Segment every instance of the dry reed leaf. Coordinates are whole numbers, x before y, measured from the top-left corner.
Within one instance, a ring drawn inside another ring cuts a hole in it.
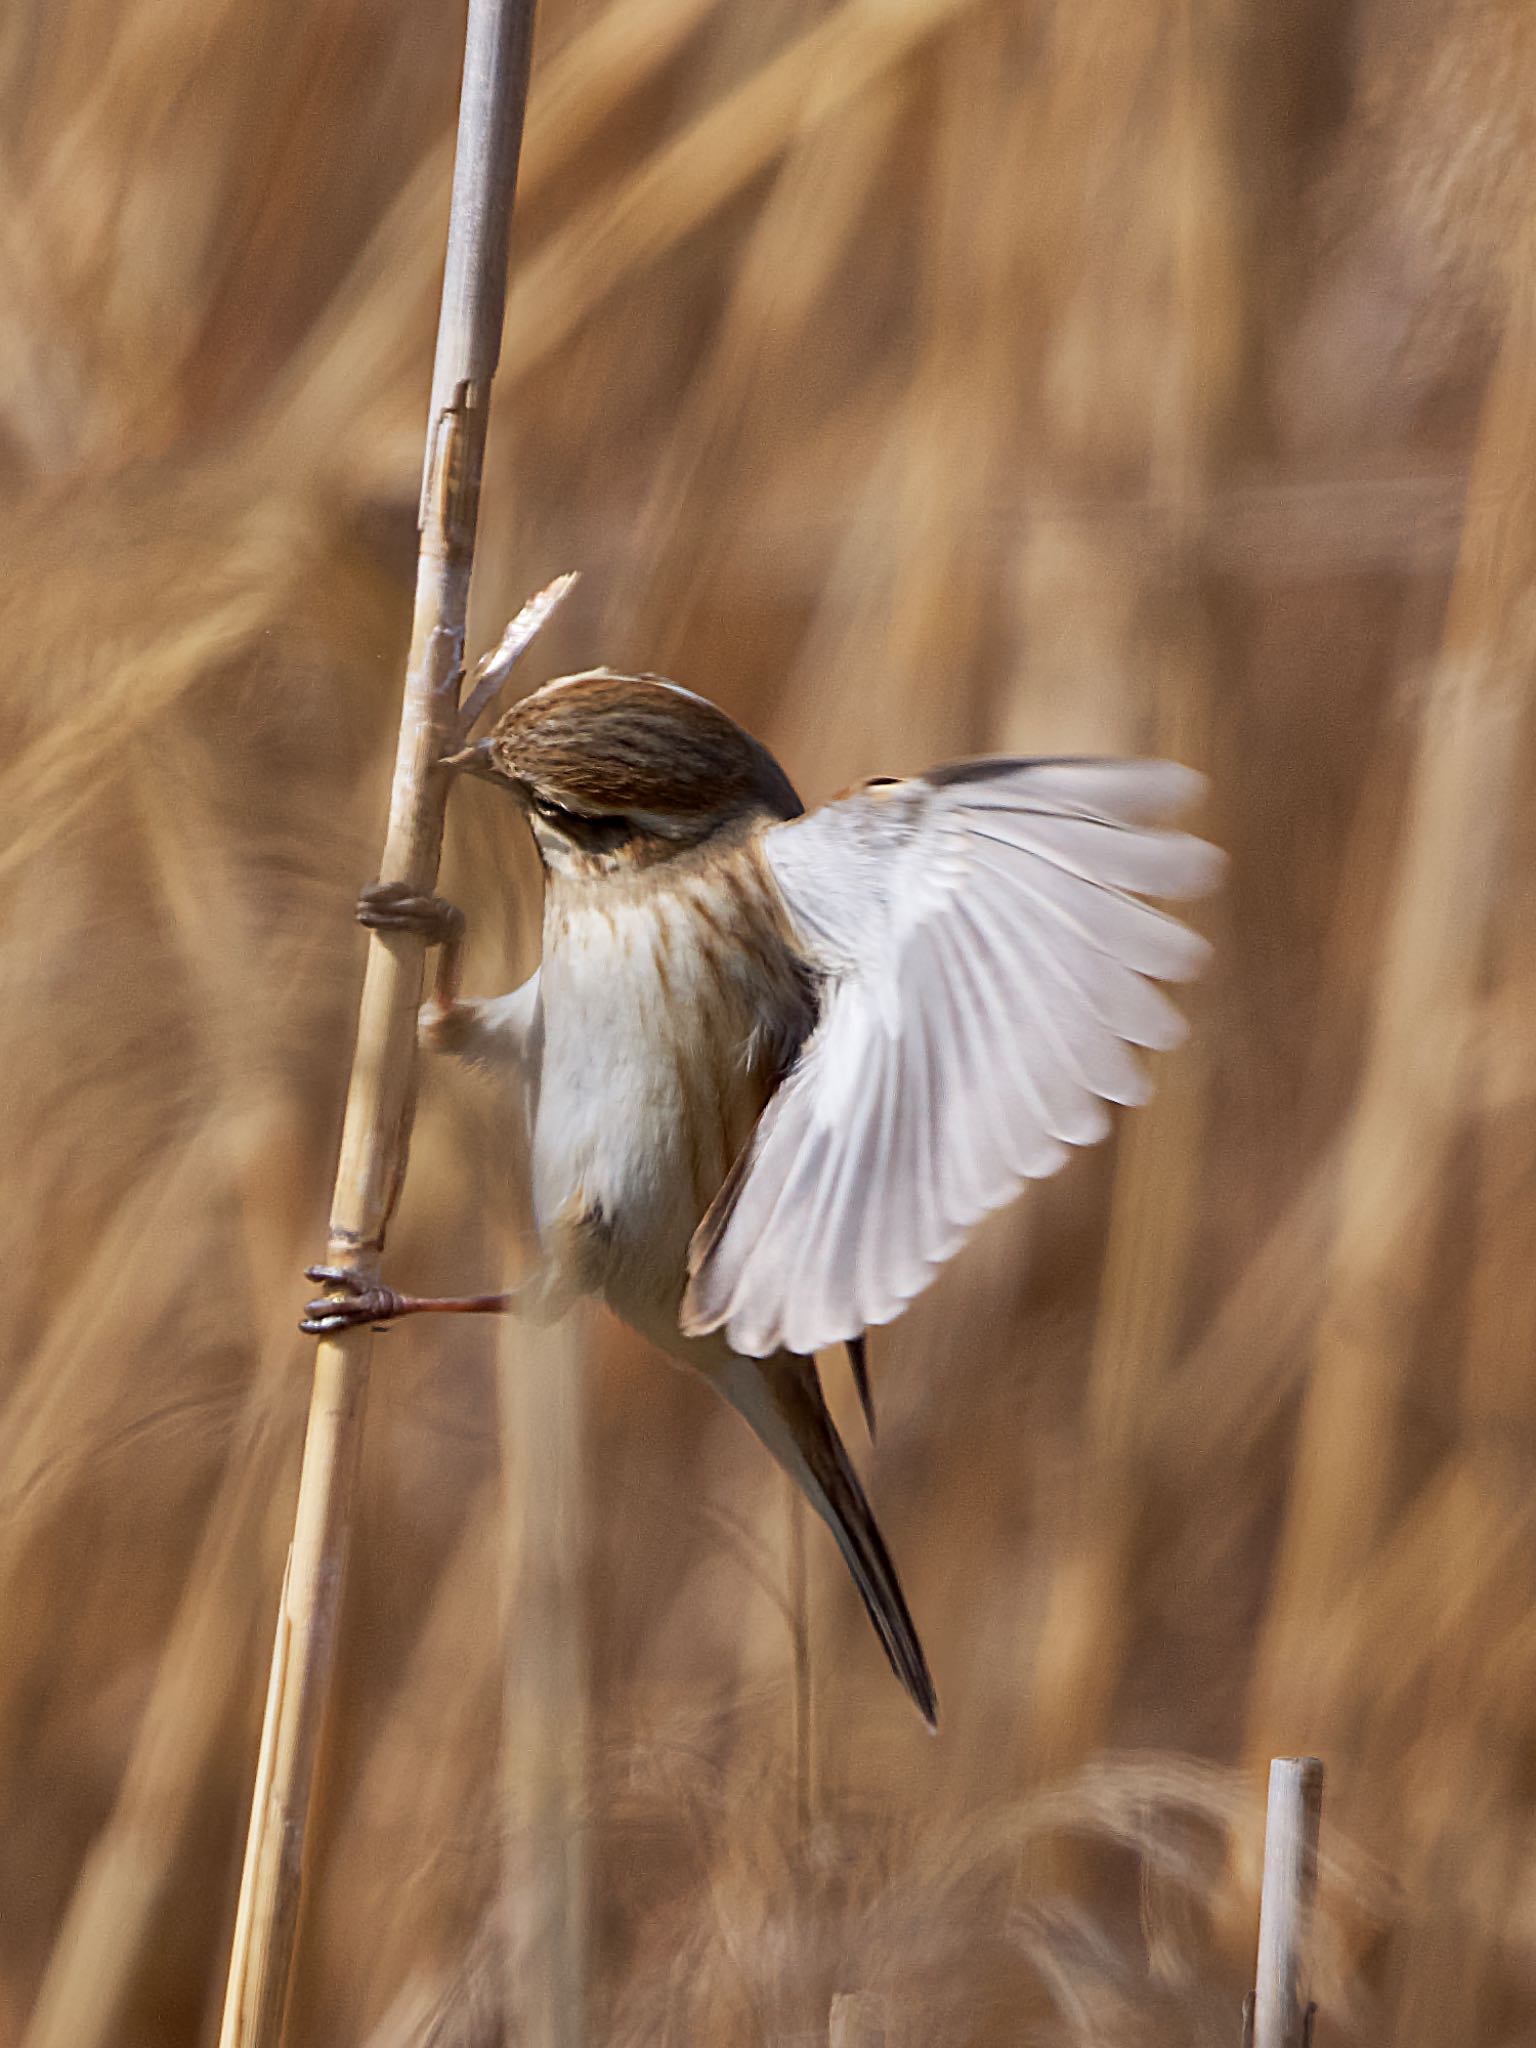
[[[1078,1526],[1069,1531],[1043,1622],[1028,1741],[1032,1767],[1049,1775],[1080,1762],[1103,1744],[1132,1617],[1134,1546],[1145,1524],[1150,1468],[1142,1448],[1177,1342],[1196,1224],[1204,1113],[1202,1061],[1196,1056],[1159,1063],[1157,1095],[1121,1135],[1085,1399]],[[1163,640],[1140,729],[1150,729],[1152,752],[1205,766],[1216,651],[1208,620],[1210,573],[1204,546],[1213,456],[1226,440],[1239,389],[1230,334],[1239,331],[1246,283],[1232,238],[1212,222],[1230,202],[1231,166],[1216,155],[1212,137],[1230,127],[1231,69],[1210,60],[1188,11],[1179,9],[1158,79],[1165,113],[1157,153],[1173,160],[1164,225],[1172,302],[1164,323],[1173,355],[1149,440],[1154,488],[1169,501],[1178,550],[1163,610],[1139,608]],[[1135,246],[1162,258],[1155,236],[1142,235]]]
[[[849,248],[903,113],[903,98],[891,81],[880,81],[853,102],[834,129],[816,129],[794,140],[746,243],[710,355],[690,384],[636,533],[626,572],[610,600],[615,619],[633,619],[665,668],[719,573],[733,536],[720,524],[715,507],[730,496],[733,466],[757,453],[747,441],[756,415],[782,419],[790,401],[789,385],[803,386],[806,374],[798,344]],[[807,251],[803,226],[808,216],[818,223],[817,241]]]
[[[281,1478],[280,1460],[292,1450],[292,1430],[245,1442],[211,1509],[116,1798],[116,1802],[80,1873],[25,2035],[26,2048],[115,2041],[136,1971],[141,1969],[178,1863],[188,1850],[193,1812],[229,1725],[230,1711],[259,1659],[259,1633],[249,1626],[267,1585],[259,1516]],[[293,1374],[299,1345],[285,1330],[277,1360]]]
[[[589,2038],[589,1988],[597,1908],[591,1880],[591,1734],[589,1704],[594,1667],[589,1599],[591,1498],[586,1417],[589,1383],[583,1318],[572,1316],[556,1329],[532,1331],[508,1324],[499,1349],[503,1461],[502,1542],[510,1629],[503,1679],[499,1773],[505,1848],[500,1882],[505,1914],[503,1974],[505,2009],[517,2031],[558,2048],[576,2048]]]
[[[300,1949],[298,1997],[308,1994],[333,2012],[347,2010],[347,2030],[359,2038],[413,1973],[429,1973],[456,1955],[494,1872],[499,1831],[486,1787],[493,1764],[498,1672],[495,1657],[485,1654],[486,1602],[494,1597],[498,1520],[493,1489],[482,1482],[456,1503],[458,1526],[411,1630],[405,1664],[344,1778],[330,1790],[328,1826],[348,1844],[348,1855],[334,1858]],[[332,1960],[358,1925],[370,1928],[369,1953],[339,1976]],[[450,1697],[443,1695],[443,1672],[459,1674]]]
[[[1511,299],[1503,351],[1487,398],[1462,554],[1448,617],[1442,662],[1421,707],[1418,756],[1393,909],[1377,989],[1371,1046],[1341,1165],[1339,1207],[1324,1318],[1302,1429],[1294,1496],[1256,1707],[1255,1740],[1262,1746],[1283,1723],[1300,1736],[1288,1698],[1306,1639],[1373,1546],[1391,1506],[1401,1359],[1408,1349],[1430,1243],[1423,1228],[1469,1105],[1466,1066],[1474,1002],[1514,793],[1512,770],[1526,707],[1521,679],[1531,654],[1524,477],[1536,445],[1536,400],[1528,360],[1534,333],[1528,279]]]

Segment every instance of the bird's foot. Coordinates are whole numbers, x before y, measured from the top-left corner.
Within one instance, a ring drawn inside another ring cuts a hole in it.
[[[410,933],[422,938],[429,945],[449,947],[462,940],[465,926],[463,911],[439,896],[421,894],[403,882],[379,882],[371,883],[360,892],[356,913],[357,921],[370,930]]]
[[[305,1277],[334,1291],[318,1296],[307,1303],[299,1328],[307,1334],[326,1336],[368,1325],[381,1330],[407,1310],[407,1298],[370,1281],[348,1268],[320,1265],[308,1266]]]
[[[307,1277],[333,1291],[309,1301],[300,1326],[306,1333],[322,1337],[369,1325],[380,1330],[402,1317],[425,1313],[478,1314],[521,1313],[525,1299],[540,1299],[544,1286],[542,1275],[514,1290],[449,1297],[427,1297],[397,1293],[346,1267],[319,1265],[306,1268]]]

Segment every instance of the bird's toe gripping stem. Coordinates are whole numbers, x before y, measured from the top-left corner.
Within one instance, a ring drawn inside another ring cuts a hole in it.
[[[464,913],[454,904],[438,896],[414,891],[408,883],[376,881],[361,890],[356,911],[357,921],[369,929],[387,933],[412,933],[439,949],[425,1021],[446,1047],[458,1001],[465,929]]]
[[[382,1330],[406,1311],[406,1298],[367,1279],[347,1268],[313,1264],[305,1270],[307,1279],[341,1293],[321,1294],[307,1303],[299,1328],[309,1335],[326,1336],[367,1325]]]
[[[372,931],[412,933],[432,945],[455,948],[463,941],[465,918],[459,907],[440,897],[415,891],[408,883],[376,881],[360,891],[356,912],[357,921]]]

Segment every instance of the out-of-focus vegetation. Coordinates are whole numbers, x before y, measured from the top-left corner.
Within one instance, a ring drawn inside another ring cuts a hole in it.
[[[843,2041],[1231,2045],[1252,1949],[1263,1758],[1313,1748],[1328,1760],[1318,2040],[1500,2048],[1536,2031],[1536,813],[1529,708],[1536,625],[1536,20],[1519,0],[544,0],[475,600],[481,643],[555,570],[586,572],[536,661],[657,668],[717,697],[773,743],[807,796],[976,749],[1169,751],[1210,771],[1207,829],[1234,857],[1190,1046],[1162,1063],[1157,1103],[989,1228],[873,1354],[884,1428],[865,1468],[935,1662],[946,1722],[932,1742],[893,1684],[819,1528],[799,1541],[782,1484],[732,1417],[619,1329],[407,1328],[378,1342],[360,1519],[292,2025],[295,2043],[779,2043]],[[163,2048],[212,2038],[306,1396],[300,1269],[319,1249],[363,945],[349,910],[378,848],[398,697],[462,20],[396,0],[13,0],[0,14],[0,1063],[7,1107],[0,1198],[0,2039],[34,2048]],[[488,1285],[515,1259],[520,1197],[474,1085],[430,1073],[388,1273],[422,1289]],[[478,786],[455,797],[445,886],[471,913],[470,987],[505,987],[532,957],[536,878],[504,807]],[[794,1707],[798,1617],[809,1631],[810,1729]]]

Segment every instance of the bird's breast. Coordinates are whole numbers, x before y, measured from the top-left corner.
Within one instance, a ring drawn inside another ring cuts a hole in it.
[[[541,986],[545,1036],[533,1141],[534,1203],[550,1251],[575,1262],[579,1285],[603,1295],[630,1321],[675,1332],[690,1238],[811,1023],[806,980],[781,931],[766,876],[746,858],[668,885],[551,884],[546,910]]]

